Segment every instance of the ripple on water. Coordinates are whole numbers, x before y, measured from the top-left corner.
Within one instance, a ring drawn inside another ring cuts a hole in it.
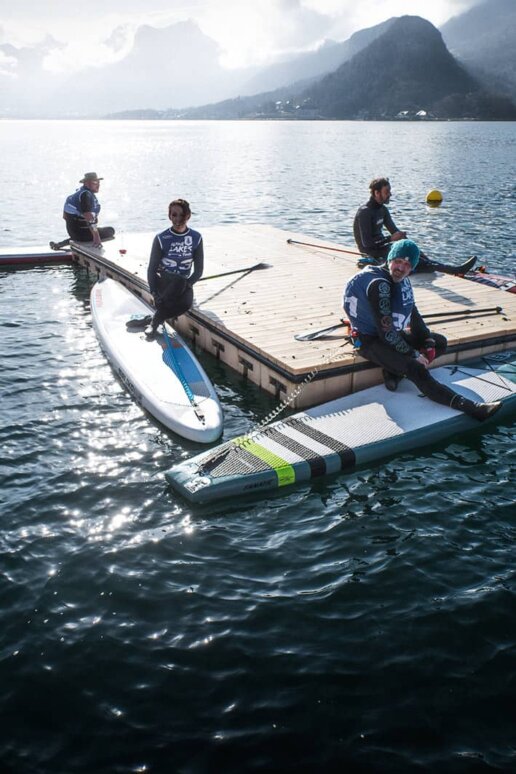
[[[503,424],[486,434],[475,432],[440,445],[263,498],[195,507],[177,498],[162,477],[169,465],[198,451],[197,446],[170,435],[142,412],[115,380],[89,325],[88,282],[81,270],[63,268],[1,275],[16,314],[0,311],[1,347],[7,366],[0,373],[3,406],[1,488],[2,507],[0,608],[2,696],[0,714],[5,739],[2,764],[13,771],[168,771],[172,760],[177,771],[245,770],[313,770],[347,763],[363,770],[410,770],[417,766],[459,772],[476,760],[505,771],[513,768],[512,725],[513,638],[514,448],[512,424]],[[250,430],[275,404],[210,358],[203,359],[224,403],[226,439]]]

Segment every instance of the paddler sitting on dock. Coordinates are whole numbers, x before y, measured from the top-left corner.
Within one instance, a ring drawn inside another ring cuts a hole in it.
[[[192,287],[202,276],[204,265],[203,243],[201,234],[187,226],[191,215],[190,204],[184,199],[179,198],[169,204],[168,214],[173,226],[155,236],[153,243],[148,268],[148,284],[154,299],[156,311],[145,331],[147,338],[151,340],[155,338],[158,326],[168,319],[176,318],[190,309],[194,299]]]
[[[380,265],[386,260],[392,243],[406,238],[406,233],[398,229],[387,207],[392,193],[389,179],[385,177],[380,177],[372,180],[369,186],[370,196],[368,202],[361,206],[356,213],[353,225],[354,237],[359,250],[365,257],[357,263],[360,267],[369,264]],[[453,275],[463,275],[472,269],[476,262],[476,257],[470,257],[463,265],[455,266],[432,261],[420,251],[420,257],[417,269],[418,273],[438,271]],[[390,233],[387,237],[383,232],[383,226]]]
[[[447,341],[445,337],[429,330],[415,305],[412,287],[408,275],[417,268],[421,251],[413,241],[401,238],[393,243],[387,257],[387,263],[382,266],[368,266],[351,278],[344,291],[344,308],[352,327],[352,335],[359,354],[382,368],[385,386],[394,392],[405,375],[425,396],[438,403],[450,407],[482,421],[493,415],[502,406],[501,402],[485,403],[476,403],[458,394],[432,377],[428,369],[431,362],[446,351]]]
[[[99,178],[95,172],[87,172],[80,181],[82,185],[72,194],[68,196],[65,202],[63,214],[69,238],[56,243],[52,241],[48,245],[55,250],[59,250],[68,245],[70,240],[87,243],[92,242],[94,248],[102,248],[102,240],[109,240],[114,238],[115,230],[112,226],[98,227],[97,222],[101,206],[96,196],[99,190],[100,182],[103,178]]]

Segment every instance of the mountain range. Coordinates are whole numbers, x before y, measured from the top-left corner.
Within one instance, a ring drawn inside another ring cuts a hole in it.
[[[221,67],[219,46],[202,32],[193,20],[158,29],[145,25],[137,30],[130,50],[117,61],[70,75],[45,71],[45,58],[62,46],[50,36],[39,47],[19,49],[9,44],[0,45],[0,117],[60,117],[211,118],[388,118],[421,116],[443,118],[516,118],[516,0],[484,0],[479,5],[444,25],[441,33],[424,19],[409,16],[389,19],[376,26],[361,30],[344,42],[327,41],[315,51],[306,52],[268,67],[230,70]],[[116,30],[105,45],[116,49]]]
[[[444,41],[451,53],[485,84],[495,88],[501,93],[516,99],[516,0],[494,0],[494,2],[483,2],[457,17],[450,19],[441,29]]]

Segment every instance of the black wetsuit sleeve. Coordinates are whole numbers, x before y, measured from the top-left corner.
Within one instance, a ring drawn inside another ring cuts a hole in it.
[[[160,243],[157,236],[156,236],[153,241],[148,267],[147,278],[150,291],[154,294],[157,290],[158,274],[157,274],[162,255],[162,251]]]
[[[94,204],[91,193],[87,189],[80,194],[79,200],[79,208],[82,213],[89,212],[93,212]]]
[[[201,239],[197,247],[194,252],[193,256],[193,260],[194,270],[191,276],[189,277],[188,282],[192,285],[196,282],[202,277],[204,265],[204,261],[203,240]]]
[[[387,207],[383,206],[384,214],[384,225],[391,235],[395,233],[398,229],[392,218],[390,212]],[[389,238],[385,238],[385,242],[389,242]]]
[[[407,342],[401,335],[399,331],[395,328],[392,315],[391,298],[391,289],[392,283],[387,279],[378,279],[370,283],[367,289],[367,295],[379,337],[381,341],[391,347],[397,352],[401,354],[413,357],[417,357],[419,353],[412,347]]]

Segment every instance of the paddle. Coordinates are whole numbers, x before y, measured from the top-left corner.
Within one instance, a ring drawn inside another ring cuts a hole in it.
[[[198,281],[208,280],[235,274],[240,273],[249,273],[256,270],[260,270],[270,268],[272,265],[262,262],[247,268],[238,269],[220,273],[215,275],[203,276]]]
[[[197,417],[202,424],[205,424],[206,419],[202,411],[198,405],[194,394],[182,370],[178,360],[173,350],[173,346],[164,323],[162,328],[165,345],[162,356],[163,360],[177,376],[192,406]]]
[[[461,310],[423,315],[423,319],[448,317],[458,317],[484,314],[494,312],[499,315],[503,310],[501,306],[476,309]],[[341,320],[340,322],[329,327],[313,331],[306,331],[294,336],[295,339],[301,341],[309,341],[314,340],[341,327],[346,327],[350,326],[349,320]]]
[[[299,341],[310,341],[316,339],[320,337],[326,333],[329,333],[341,327],[344,327],[349,325],[348,321],[341,320],[340,322],[331,326],[326,328],[313,331],[306,331],[295,335],[294,338]]]
[[[322,245],[303,242],[288,238],[290,239],[286,240],[288,244],[294,244],[313,247],[319,249],[330,250],[334,252],[340,252],[360,256],[364,256],[366,255],[356,251]]]
[[[454,316],[464,316],[473,314],[475,315],[483,313],[495,312],[497,314],[503,311],[502,307],[498,306],[494,307],[484,308],[452,311],[437,313],[430,313],[423,316],[424,319],[433,318],[447,317]]]

